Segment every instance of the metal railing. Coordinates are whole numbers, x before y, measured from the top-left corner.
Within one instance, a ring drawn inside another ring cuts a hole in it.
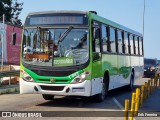
[[[20,76],[20,70],[12,70],[10,71],[4,71],[0,72],[0,78],[14,76]]]

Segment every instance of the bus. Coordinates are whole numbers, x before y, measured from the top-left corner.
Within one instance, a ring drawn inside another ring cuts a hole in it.
[[[100,16],[94,11],[47,11],[45,12],[36,12],[28,14],[26,18],[23,30],[21,49],[20,68],[20,93],[23,94],[29,93],[42,94],[42,97],[46,100],[54,100],[54,96],[60,95],[65,96],[72,96],[87,97],[94,96],[95,100],[100,102],[104,100],[109,90],[111,90],[125,86],[127,90],[132,90],[134,85],[135,80],[140,79],[143,75],[144,62],[143,51],[143,37],[141,33],[135,31]]]

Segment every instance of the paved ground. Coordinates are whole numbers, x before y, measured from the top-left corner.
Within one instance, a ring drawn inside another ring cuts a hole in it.
[[[144,110],[151,111],[155,111],[160,112],[160,86],[158,89],[154,91],[154,93],[150,95],[146,101],[144,103],[141,109],[143,112],[143,110],[146,111]]]
[[[19,92],[18,92],[11,94],[6,94],[0,95],[0,111],[10,111],[15,112],[17,111],[22,112],[26,111],[33,112],[40,112],[46,116],[55,116],[54,119],[69,120],[71,119],[73,120],[77,119],[78,120],[86,120],[84,119],[91,120],[123,120],[124,118],[123,119],[124,102],[125,99],[130,99],[131,97],[131,92],[127,92],[124,87],[110,92],[108,96],[103,103],[98,103],[94,102],[94,99],[85,98],[81,99],[77,98],[65,97],[62,96],[58,97],[53,101],[47,101],[43,99],[41,95],[37,94],[19,94]],[[143,110],[147,112],[150,110],[160,110],[160,103],[159,105],[160,97],[160,88],[158,88],[145,102],[140,110],[140,111]],[[149,79],[145,78],[135,82],[136,88],[143,84]],[[139,120],[150,120],[150,119],[154,120],[158,120],[158,118],[154,117],[148,118],[150,117],[137,117],[134,119]],[[9,120],[9,119],[13,119],[17,120],[17,118],[2,118]],[[72,116],[70,115],[80,116],[78,117],[65,117],[68,116]],[[45,117],[46,120],[47,119],[53,119],[52,117]],[[40,119],[44,119],[44,118],[33,118],[38,120]],[[90,117],[85,117],[85,115],[88,115],[89,113]],[[44,111],[49,111],[45,114]],[[106,116],[110,116],[109,115],[114,117],[106,117]],[[34,119],[32,118],[25,118],[28,119]],[[100,111],[99,113],[95,111]],[[78,111],[82,111],[83,112],[78,112]],[[61,116],[66,116],[64,117]]]

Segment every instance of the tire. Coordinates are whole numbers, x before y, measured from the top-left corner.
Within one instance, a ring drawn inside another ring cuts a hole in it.
[[[53,100],[54,99],[54,95],[42,94],[43,98],[46,100]]]
[[[130,79],[130,83],[127,87],[127,91],[132,91],[134,87],[134,72],[132,72],[131,75]]]
[[[108,92],[108,88],[109,84],[108,86],[108,81],[105,75],[102,86],[102,90],[101,93],[100,93],[96,95],[95,96],[96,102],[103,102],[104,101],[106,96],[107,96]]]

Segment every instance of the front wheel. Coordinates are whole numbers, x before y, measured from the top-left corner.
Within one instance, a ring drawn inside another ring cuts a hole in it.
[[[54,99],[54,95],[42,94],[43,98],[46,100],[53,100]]]
[[[102,89],[101,93],[97,94],[95,97],[95,98],[97,102],[101,102],[104,101],[104,100],[106,96],[106,85],[103,81]]]

